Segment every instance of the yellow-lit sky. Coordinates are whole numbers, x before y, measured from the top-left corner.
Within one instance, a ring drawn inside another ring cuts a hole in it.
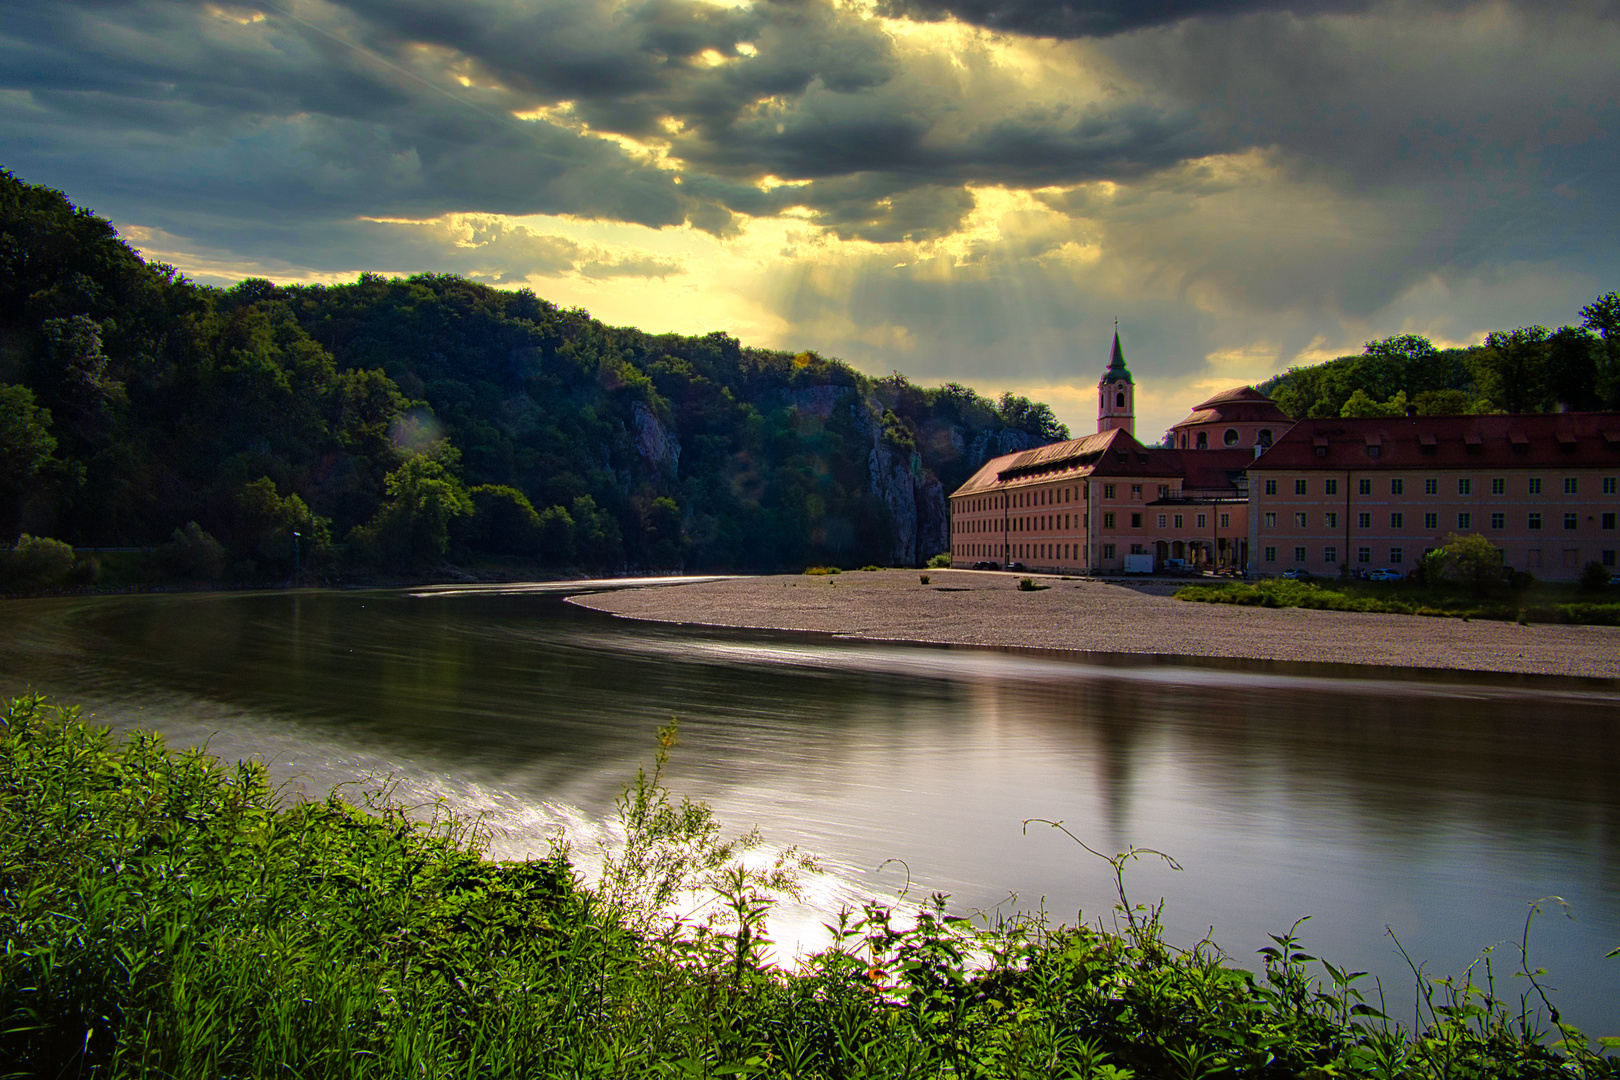
[[[1620,89],[1620,9],[1613,4],[1234,0],[634,0],[127,0],[113,5],[0,0],[0,168],[55,187],[113,221],[134,246],[205,283],[346,281],[361,273],[454,272],[652,331],[729,332],[753,346],[817,350],[871,372],[1045,399],[1078,435],[1095,429],[1094,394],[1117,319],[1138,388],[1138,434],[1153,439],[1207,394],[1407,332],[1455,345],[1519,325],[1579,322],[1578,308],[1617,286],[1615,130]]]

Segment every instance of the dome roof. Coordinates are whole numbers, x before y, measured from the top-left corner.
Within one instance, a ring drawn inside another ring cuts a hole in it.
[[[1197,405],[1192,413],[1172,429],[1196,425],[1220,423],[1261,422],[1289,425],[1293,422],[1272,400],[1249,385],[1226,390]]]

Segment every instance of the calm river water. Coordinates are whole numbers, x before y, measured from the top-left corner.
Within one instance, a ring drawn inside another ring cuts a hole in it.
[[[691,629],[621,621],[564,604],[562,587],[139,596],[10,601],[0,607],[0,694],[40,689],[117,727],[159,729],[174,743],[206,742],[220,758],[256,757],[310,796],[361,776],[393,775],[404,798],[441,795],[460,808],[487,812],[495,855],[539,854],[562,827],[587,865],[622,784],[650,756],[655,728],[678,715],[683,735],[670,771],[671,787],[711,803],[725,822],[822,855],[830,872],[815,879],[814,913],[786,913],[772,926],[779,940],[813,942],[816,923],[841,904],[911,886],[913,896],[946,891],[958,911],[1044,908],[1061,921],[1109,919],[1114,886],[1107,866],[1032,818],[1056,819],[1097,850],[1149,847],[1174,855],[1182,871],[1145,859],[1126,878],[1134,900],[1165,899],[1170,940],[1187,945],[1208,934],[1242,964],[1299,918],[1309,951],[1375,973],[1409,1020],[1414,981],[1387,930],[1432,973],[1459,973],[1489,948],[1498,975],[1518,971],[1517,943],[1531,902],[1557,895],[1532,928],[1531,950],[1566,1017],[1595,1033],[1620,1033],[1620,961],[1603,955],[1620,944],[1620,686],[1601,683],[854,643],[816,636]]]

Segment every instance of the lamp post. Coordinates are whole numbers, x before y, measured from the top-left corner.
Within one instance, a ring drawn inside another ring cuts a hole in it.
[[[295,530],[291,534],[293,538],[294,546],[295,566],[292,584],[295,588],[299,579],[300,561],[300,554],[299,543],[301,535],[299,531]]]

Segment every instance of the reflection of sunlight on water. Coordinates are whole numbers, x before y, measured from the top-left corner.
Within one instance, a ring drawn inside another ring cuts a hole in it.
[[[811,645],[765,642],[733,642],[689,636],[678,637],[581,636],[575,641],[585,647],[634,651],[726,666],[772,666],[814,670],[892,674],[961,682],[992,680],[1031,682],[1115,681],[1225,689],[1330,689],[1335,694],[1418,697],[1519,699],[1533,697],[1620,702],[1620,693],[1610,690],[1528,684],[1495,685],[1474,681],[1425,680],[1426,672],[1405,672],[1400,679],[1384,679],[1341,673],[1331,676],[1274,673],[1244,668],[1237,670],[1174,664],[1117,665],[1100,663],[1082,656],[1060,658],[973,647],[951,648],[837,644]]]
[[[488,785],[439,776],[425,789],[411,793],[423,798],[443,798],[457,815],[478,818],[482,853],[491,860],[516,861],[547,857],[559,842],[565,843],[570,865],[588,884],[600,881],[605,856],[622,848],[626,831],[618,820],[596,818],[569,804],[552,801],[529,801]],[[910,922],[910,906],[858,884],[861,871],[852,865],[817,857],[817,869],[799,872],[800,897],[777,896],[767,916],[767,935],[772,943],[766,953],[767,963],[789,965],[826,948],[833,940],[828,926],[842,909],[857,912],[869,902],[895,906],[898,926]],[[664,914],[693,927],[719,918],[716,895],[698,890],[676,897]],[[740,861],[752,869],[769,868],[787,849],[767,841],[747,852]]]

